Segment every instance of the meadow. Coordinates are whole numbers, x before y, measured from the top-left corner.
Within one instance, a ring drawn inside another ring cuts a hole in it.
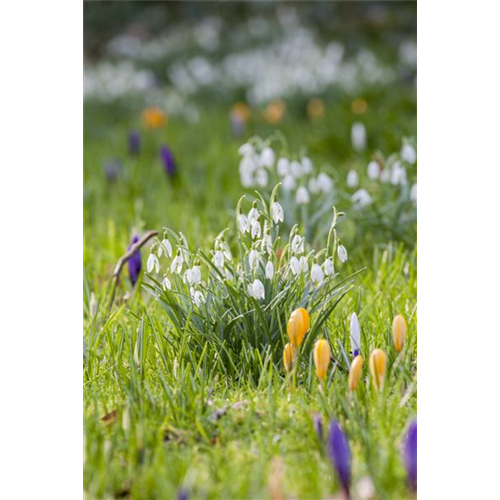
[[[174,30],[139,48],[118,36],[108,44],[110,52],[88,63],[88,90],[84,103],[84,352],[83,356],[84,491],[87,498],[298,499],[404,499],[416,496],[416,473],[407,436],[417,412],[416,86],[408,54],[414,36],[365,39],[366,24],[359,28],[358,45],[347,46],[330,75],[353,74],[358,86],[350,79],[320,75],[297,86],[268,82],[265,87],[254,84],[250,74],[222,87],[215,74],[227,82],[250,60],[259,60],[271,44],[282,61],[280,34],[267,37],[261,21],[271,14],[267,10],[257,17],[249,14],[246,44],[236,37],[203,55],[216,73],[203,69],[199,46],[210,47],[216,33],[224,41],[225,24],[187,23],[183,30],[202,40],[195,43]],[[330,32],[315,36],[317,50],[289,14],[281,16],[286,47],[290,47],[288,23],[293,23],[299,54],[307,48],[314,57],[335,57]],[[140,75],[138,87],[107,84],[132,61]],[[404,32],[403,21],[413,13],[400,6],[388,16],[388,31]],[[117,263],[131,245],[152,230],[155,234],[115,273]],[[170,78],[159,84],[162,67],[170,67]],[[148,88],[148,74],[156,75],[154,88]]]

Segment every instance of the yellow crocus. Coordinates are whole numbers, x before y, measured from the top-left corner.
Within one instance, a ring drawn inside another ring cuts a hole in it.
[[[357,355],[352,361],[349,373],[348,384],[350,390],[355,391],[358,385],[362,372],[363,365],[364,361],[363,357],[361,355]]]
[[[324,109],[325,109],[324,103],[321,99],[317,98],[314,98],[310,99],[307,105],[307,112],[308,116],[312,119],[317,119],[321,117],[324,113]]]
[[[370,354],[369,364],[370,370],[372,377],[372,381],[375,388],[379,390],[383,387],[385,376],[386,371],[387,357],[384,351],[380,349],[376,349]]]
[[[287,325],[287,334],[291,342],[294,347],[298,347],[301,343],[303,339],[309,328],[310,319],[307,311],[303,308],[299,308],[292,312]]]
[[[264,116],[265,120],[274,125],[280,123],[283,118],[286,108],[284,102],[280,100],[275,100],[268,104],[264,112]]]
[[[287,373],[290,373],[293,368],[295,361],[295,350],[292,344],[291,343],[287,343],[284,348],[283,355],[283,360],[285,369]]]
[[[158,107],[153,106],[145,109],[142,114],[142,119],[145,126],[151,129],[157,129],[162,127],[167,124],[168,119],[166,114]]]
[[[316,369],[316,374],[320,380],[324,380],[327,372],[330,361],[331,353],[329,343],[324,339],[320,339],[315,343],[313,354],[314,362]]]
[[[402,315],[396,315],[393,321],[392,328],[392,333],[394,345],[397,351],[400,352],[403,348],[404,343],[406,336],[407,329],[407,325],[405,319]]]

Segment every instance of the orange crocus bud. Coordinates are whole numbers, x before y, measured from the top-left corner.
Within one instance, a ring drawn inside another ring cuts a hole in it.
[[[316,374],[320,380],[324,380],[327,372],[330,361],[331,354],[330,347],[328,341],[324,339],[320,339],[315,343],[313,354],[314,362],[316,369]]]
[[[394,345],[397,351],[400,352],[403,348],[404,343],[406,336],[407,329],[407,325],[405,319],[402,315],[396,315],[393,321],[392,328],[392,333]]]
[[[299,308],[292,312],[287,325],[287,334],[291,342],[294,347],[298,347],[301,343],[305,335],[309,328],[310,319],[307,311],[303,308]]]
[[[290,373],[293,368],[295,361],[295,350],[292,344],[288,343],[287,343],[284,348],[283,355],[283,360],[285,369],[287,373]]]
[[[167,124],[167,115],[159,108],[154,106],[145,109],[142,115],[142,119],[146,127],[152,129],[156,129],[162,127]]]
[[[349,373],[348,384],[350,390],[355,391],[358,385],[362,372],[364,360],[362,356],[358,355],[352,361]]]
[[[387,359],[385,352],[380,349],[376,349],[370,354],[369,364],[370,370],[372,377],[372,381],[375,388],[379,390],[383,387],[385,376],[386,369]]]

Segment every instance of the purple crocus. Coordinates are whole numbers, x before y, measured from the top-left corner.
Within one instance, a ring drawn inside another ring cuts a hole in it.
[[[141,255],[139,250],[132,255],[132,256],[128,261],[128,267],[131,283],[134,288],[137,281],[142,267]],[[128,250],[136,243],[140,240],[138,235],[134,235],[132,239],[130,244],[127,249]]]
[[[176,164],[172,152],[169,147],[164,145],[160,150],[160,155],[163,166],[168,176],[169,177],[173,177],[176,172]]]
[[[129,153],[134,156],[139,154],[140,152],[140,136],[138,131],[134,130],[129,133],[128,140]]]
[[[320,442],[323,442],[323,424],[321,415],[315,412],[313,415],[313,426]]]
[[[404,448],[404,456],[407,472],[408,470],[408,486],[412,491],[421,490],[432,490],[432,421],[428,420],[414,420],[409,427]]]
[[[117,180],[122,175],[123,167],[122,163],[120,159],[116,158],[116,159],[109,161],[104,162],[104,171],[106,178],[108,182],[113,182]]]
[[[177,495],[177,500],[189,500],[189,496],[188,491],[184,488],[180,488]]]
[[[333,420],[330,425],[330,428],[328,440],[328,452],[337,474],[339,480],[342,486],[347,498],[350,498],[349,492],[351,475],[351,455],[347,437],[341,429],[337,421]]]

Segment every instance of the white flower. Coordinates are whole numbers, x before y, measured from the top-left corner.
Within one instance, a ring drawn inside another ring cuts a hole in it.
[[[238,217],[238,221],[239,229],[242,234],[244,234],[250,230],[250,226],[247,218],[244,214],[240,214]]]
[[[290,191],[296,188],[296,183],[295,179],[292,175],[288,174],[283,178],[282,186],[285,191]]]
[[[294,275],[295,275],[299,274],[300,270],[300,263],[297,257],[293,256],[290,260],[290,267]]]
[[[270,234],[266,233],[261,241],[261,251],[270,254],[272,253],[272,239]]]
[[[246,188],[253,186],[254,182],[253,177],[251,174],[247,175],[242,175],[244,174],[240,175],[240,178],[242,186]]]
[[[288,173],[289,175],[289,160],[283,157],[278,160],[277,165],[277,172],[280,177],[285,177]]]
[[[272,280],[272,279],[274,275],[274,266],[272,262],[273,261],[268,261],[267,265],[266,263],[265,274],[267,279]]]
[[[378,162],[376,161],[371,161],[368,165],[367,170],[367,174],[370,179],[376,179],[379,177],[380,173],[380,166]]]
[[[351,199],[352,203],[358,207],[362,208],[372,203],[372,199],[370,195],[366,189],[363,188],[358,190],[352,195]]]
[[[259,299],[264,299],[265,297],[265,291],[264,287],[262,283],[259,279],[255,279],[254,282],[248,285],[248,294],[252,297],[258,300]]]
[[[229,280],[233,280],[233,276],[231,272],[226,268],[225,270],[225,274],[226,280],[231,281]]]
[[[247,156],[251,154],[253,154],[254,150],[253,146],[251,144],[247,143],[245,143],[238,149],[238,153],[243,156]]]
[[[151,273],[154,269],[158,274],[160,267],[160,266],[158,258],[155,254],[151,253],[148,258],[147,263],[147,269],[148,273]]]
[[[306,258],[307,257],[301,256],[299,262],[299,269],[305,274],[307,274],[308,270],[308,262]]]
[[[294,160],[294,161],[291,162],[290,167],[291,172],[294,177],[297,178],[302,176],[302,166],[299,162]]]
[[[191,286],[190,291],[191,297],[196,306],[200,308],[201,304],[205,302],[205,299],[201,291],[197,290],[196,290],[192,287]]]
[[[333,262],[331,258],[327,258],[324,263],[323,265],[323,269],[326,276],[330,276],[334,274],[334,267]]]
[[[162,244],[165,249],[165,250],[169,257],[173,256],[172,255],[172,248],[171,244],[167,238],[163,239]]]
[[[201,282],[201,273],[200,266],[196,265],[191,268],[190,273],[190,279],[191,279],[190,283],[195,284],[197,284]]]
[[[292,252],[296,254],[299,253],[303,253],[304,251],[304,238],[303,238],[299,235],[295,235],[292,241],[291,248],[292,246]]]
[[[311,160],[307,157],[303,157],[301,162],[302,164],[302,170],[304,174],[308,174],[312,173],[313,169],[313,165]]]
[[[258,219],[259,215],[259,214],[258,210],[254,207],[253,206],[249,213],[247,217],[248,223],[251,225],[254,220]]]
[[[266,187],[268,183],[268,174],[266,170],[262,168],[259,168],[256,174],[256,181],[258,185],[262,187]]]
[[[317,178],[317,185],[319,189],[320,190],[324,193],[326,194],[332,191],[333,187],[333,181],[330,176],[325,173],[320,173]]]
[[[172,286],[171,287],[171,283],[167,276],[165,276],[162,282],[162,286],[164,290],[171,290]]]
[[[277,202],[273,202],[272,206],[271,207],[272,217],[276,225],[279,221],[283,222],[284,220],[284,212],[282,206]]]
[[[311,280],[313,283],[317,283],[318,285],[322,283],[324,279],[324,275],[323,271],[320,266],[316,263],[314,263],[311,269]]]
[[[343,263],[344,263],[348,260],[348,256],[346,248],[342,245],[339,245],[337,249],[337,253],[339,260]]]
[[[402,147],[400,155],[403,160],[410,164],[414,164],[416,160],[416,151],[414,147],[410,144],[406,143]]]
[[[386,183],[390,180],[390,176],[391,174],[390,169],[386,168],[384,169],[383,169],[380,176],[380,180],[384,183]]]
[[[310,197],[306,187],[302,186],[300,187],[299,187],[296,193],[296,202],[299,204],[308,204],[310,201]]]
[[[254,162],[253,158],[254,157],[246,156],[240,161],[239,168],[240,176],[243,177],[251,177],[256,168],[255,162]]]
[[[258,220],[253,220],[251,226],[251,233],[252,239],[255,239],[256,237],[260,237],[261,233],[261,226]]]
[[[417,203],[417,183],[414,183],[411,188],[410,194],[410,198],[416,205]]]
[[[224,253],[219,250],[217,251],[216,251],[213,258],[213,262],[218,269],[222,269],[224,266]]]
[[[275,154],[273,150],[269,147],[265,147],[262,151],[261,153],[259,162],[260,166],[265,167],[272,167],[274,164],[275,158]]]
[[[351,169],[348,173],[347,178],[347,185],[349,188],[353,188],[357,187],[359,182],[359,178],[357,173],[356,171]]]
[[[391,184],[396,185],[405,185],[406,183],[406,170],[398,161],[393,164],[391,171]]]
[[[181,253],[178,253],[171,263],[171,273],[174,273],[181,274],[183,265],[183,258]]]
[[[358,151],[365,149],[366,145],[366,130],[363,124],[359,122],[353,124],[351,131],[351,141],[354,149]]]
[[[251,269],[257,269],[260,263],[261,258],[260,254],[257,250],[253,249],[252,249],[249,254],[249,264]]]
[[[314,194],[318,193],[320,191],[320,187],[317,179],[313,177],[311,177],[308,182],[308,188],[311,193]]]
[[[356,313],[353,313],[351,317],[350,328],[351,349],[353,356],[358,355],[360,350],[360,328],[358,319]]]

